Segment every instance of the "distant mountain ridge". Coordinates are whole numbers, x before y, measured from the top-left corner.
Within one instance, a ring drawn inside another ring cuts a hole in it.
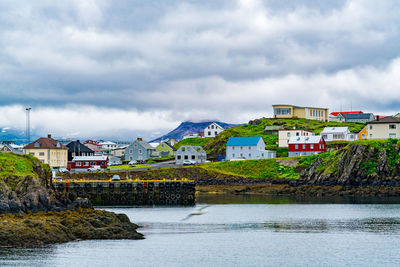
[[[174,138],[178,140],[181,140],[185,135],[189,134],[198,133],[203,131],[205,127],[214,122],[216,123],[225,129],[231,128],[232,127],[242,125],[240,124],[231,124],[223,122],[217,121],[210,120],[206,121],[202,121],[198,122],[188,121],[182,122],[177,128],[166,134],[158,138],[151,141],[152,142],[161,142],[162,140],[166,140],[170,138]]]
[[[13,141],[17,144],[26,143],[26,138],[25,131],[12,128],[8,127],[0,127],[0,141]],[[37,137],[34,133],[32,134],[31,135],[31,140],[33,140],[37,139]]]

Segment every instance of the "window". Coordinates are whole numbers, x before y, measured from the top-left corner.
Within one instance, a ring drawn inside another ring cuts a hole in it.
[[[312,116],[312,110],[310,110],[310,116]]]
[[[394,133],[390,133],[389,136],[389,138],[396,138],[396,134]]]
[[[139,154],[142,154],[143,153],[142,149],[139,149]]]
[[[188,155],[184,155],[184,159],[187,160],[188,159]]]
[[[370,125],[369,128],[371,131],[373,127],[373,125]]]
[[[96,162],[91,162],[90,164],[91,166],[95,166],[96,164]]]
[[[180,160],[181,159],[181,155],[177,155],[177,159]]]
[[[264,157],[264,153],[262,153],[261,156]]]
[[[28,153],[33,156],[36,154],[33,152]]]
[[[130,149],[129,152],[131,155],[133,153],[133,149]]]
[[[249,157],[251,157],[251,153],[249,153]]]
[[[370,138],[374,137],[372,136],[374,135],[370,134]]]
[[[240,149],[243,150],[243,147],[241,145]]]
[[[44,152],[39,152],[39,156],[44,156]]]
[[[296,143],[295,147],[296,151],[298,149],[298,145]]]
[[[218,133],[219,132],[215,131],[215,135],[218,135]]]
[[[362,134],[362,138],[365,138],[367,136],[364,134]]]
[[[299,132],[296,132],[296,136],[299,136],[300,135]]]
[[[128,158],[131,160],[133,160],[133,157],[131,156]]]
[[[195,159],[195,155],[193,155],[191,157],[193,161]]]
[[[81,162],[76,162],[76,166],[81,166]]]
[[[214,129],[214,125],[213,126],[212,124],[211,129]]]
[[[40,147],[40,143],[39,142],[35,142],[34,145],[34,147]]]
[[[310,149],[314,149],[314,145],[312,143],[310,146]]]
[[[291,133],[289,131],[287,134],[287,137],[290,137],[291,135]]]
[[[304,143],[302,146],[303,149],[306,149],[306,145]]]
[[[290,108],[275,108],[274,111],[274,115],[290,115],[291,113],[291,112]]]
[[[84,166],[89,166],[89,162],[84,162]]]
[[[236,147],[232,146],[232,150],[236,149],[234,148]]]
[[[164,144],[161,144],[162,149],[164,146]]]
[[[250,149],[248,150],[251,150],[251,146],[247,147]]]
[[[241,152],[240,157],[243,157],[243,154]]]
[[[134,144],[134,147],[137,148],[137,144]]]
[[[208,131],[208,136],[211,136],[211,131]]]
[[[236,157],[235,156],[234,152],[232,155],[232,158]]]
[[[389,127],[389,129],[396,129],[396,125],[394,124],[390,124]]]

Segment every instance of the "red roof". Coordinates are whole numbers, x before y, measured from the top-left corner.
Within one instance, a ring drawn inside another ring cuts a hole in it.
[[[349,111],[345,112],[333,112],[329,114],[333,116],[339,116],[337,115],[341,113],[344,114],[361,114],[364,112],[360,111]]]

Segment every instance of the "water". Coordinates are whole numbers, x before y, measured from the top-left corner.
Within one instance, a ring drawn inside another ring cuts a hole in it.
[[[200,216],[194,216],[185,221],[180,221],[194,208],[106,208],[111,211],[128,214],[131,220],[143,226],[140,231],[146,235],[146,240],[83,241],[57,245],[52,245],[36,249],[8,249],[0,248],[0,266],[7,266],[350,266],[398,266],[400,258],[400,204],[367,204],[378,201],[373,199],[339,199],[338,202],[359,203],[365,204],[324,204],[328,199],[300,199],[251,197],[231,199],[216,196],[199,198],[203,202],[212,203],[207,213]],[[400,203],[399,199],[392,199],[389,203]],[[219,204],[228,202],[236,204]],[[330,203],[337,201],[331,198]]]

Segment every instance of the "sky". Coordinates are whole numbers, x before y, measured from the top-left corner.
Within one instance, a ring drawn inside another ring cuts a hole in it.
[[[108,137],[118,140],[128,140],[140,135],[150,139],[170,131],[186,120],[218,120],[230,123],[243,123],[256,118],[272,116],[272,104],[326,107],[331,111],[358,110],[386,115],[400,112],[400,1],[347,0],[330,1],[302,0],[201,0],[138,1],[134,0],[74,0],[64,1],[42,0],[1,0],[0,5],[0,128],[25,129],[25,107],[32,107],[31,116],[32,131],[42,135],[49,133],[61,137]]]

